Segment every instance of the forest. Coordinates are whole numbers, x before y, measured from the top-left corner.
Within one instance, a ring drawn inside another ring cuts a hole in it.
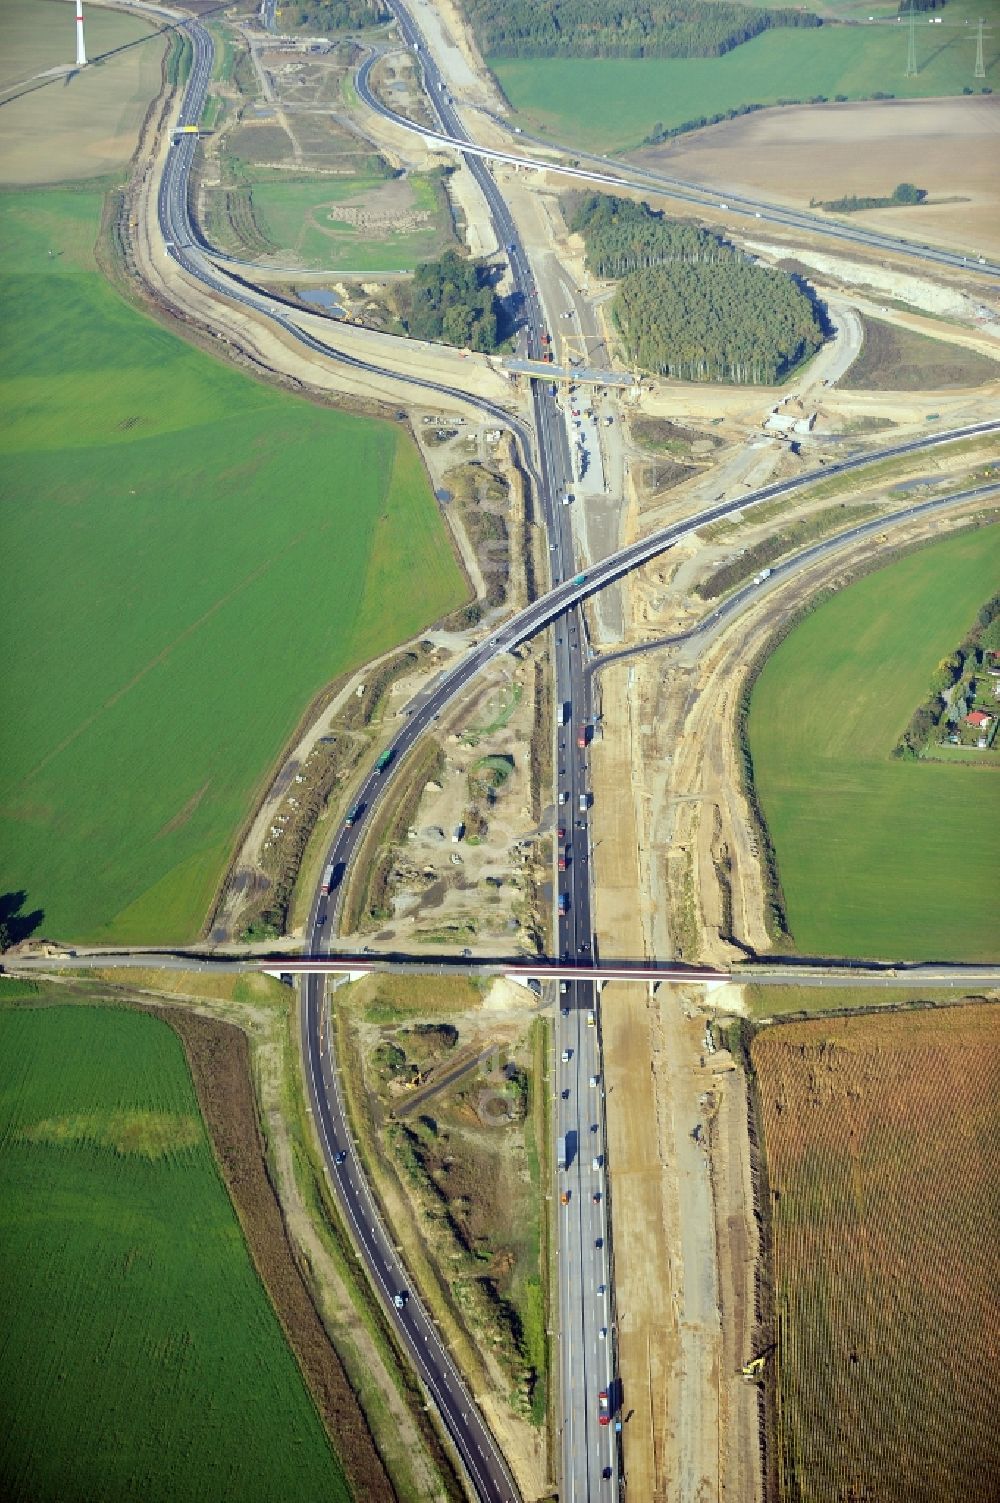
[[[495,58],[670,58],[717,57],[773,27],[815,27],[824,24],[813,12],[736,5],[724,0],[462,0],[484,55]]]
[[[328,32],[344,29],[362,29],[391,19],[392,12],[379,0],[312,0],[297,11],[297,25],[321,32]]]
[[[822,345],[823,331],[811,300],[786,273],[757,265],[721,237],[689,221],[669,220],[643,203],[592,194],[583,200],[571,220],[571,228],[584,236],[588,269],[603,277],[621,278],[612,309],[630,358],[643,369],[679,380],[774,384]]]
[[[425,263],[417,269],[412,281],[399,295],[401,321],[410,337],[431,341],[439,341],[485,353],[495,351],[500,339],[500,305],[493,292],[486,266],[448,250],[437,260]]]

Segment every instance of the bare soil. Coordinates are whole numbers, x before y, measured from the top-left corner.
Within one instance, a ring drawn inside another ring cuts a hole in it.
[[[537,997],[527,989],[500,980],[470,1005],[467,985],[384,976],[372,977],[340,992],[335,1008],[339,1055],[351,1117],[368,1174],[398,1240],[406,1248],[406,1263],[477,1397],[527,1499],[547,1494],[546,1428],[528,1420],[533,1384],[527,1379],[510,1312],[525,1277],[539,1270],[533,1220],[546,1210],[530,1182],[523,1123],[509,1087],[512,1071],[523,1072],[532,1064],[526,1031],[538,1015]],[[468,1054],[483,1056],[476,1068],[450,1080],[453,1064]],[[406,1056],[403,1064],[385,1050],[390,1044]],[[414,1096],[421,1099],[416,1116],[407,1109]],[[511,1214],[511,1205],[524,1204],[525,1214]]]
[[[1000,379],[1000,365],[984,356],[948,343],[917,335],[882,320],[862,318],[864,341],[861,355],[840,383],[845,389],[872,390],[884,389],[918,391],[935,390],[947,387],[974,387]]]
[[[1000,102],[995,97],[917,101],[890,101],[819,105],[766,111],[708,128],[632,155],[632,159],[677,176],[726,189],[754,192],[796,207],[808,207],[810,199],[827,200],[847,195],[886,196],[900,181],[910,181],[927,191],[929,201],[923,205],[865,212],[850,216],[851,222],[869,225],[909,238],[928,239],[985,254],[1000,250],[1000,195],[994,165],[1000,137]]]

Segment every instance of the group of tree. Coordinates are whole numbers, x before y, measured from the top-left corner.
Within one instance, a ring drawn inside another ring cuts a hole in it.
[[[489,271],[484,264],[461,256],[453,250],[448,250],[438,259],[418,267],[412,282],[398,294],[400,318],[410,337],[431,341],[439,341],[480,352],[490,352],[496,349],[500,338],[501,308],[490,283]]]
[[[463,0],[484,54],[495,58],[584,57],[609,58],[678,58],[719,56],[773,27],[817,27],[824,23],[812,12],[788,9],[770,9],[733,4],[726,0]]]
[[[390,20],[393,14],[381,0],[313,0],[298,10],[297,25],[319,32],[330,32],[340,30],[358,30]]]
[[[979,610],[975,624],[954,652],[939,662],[932,677],[927,698],[915,711],[908,726],[893,752],[896,758],[910,759],[919,757],[934,733],[940,730],[950,733],[954,731],[975,699],[977,671],[982,667],[985,655],[983,644],[984,633],[1000,615],[1000,594],[994,594]]]
[[[585,199],[572,219],[572,228],[584,236],[588,267],[599,276],[621,278],[612,311],[630,357],[642,369],[676,379],[754,384],[778,382],[798,363],[819,348],[824,336],[812,301],[786,273],[759,266],[719,236],[689,221],[669,220],[643,203],[595,194]]]
[[[921,204],[927,198],[926,190],[921,189],[910,183],[903,182],[897,185],[891,195],[879,197],[859,197],[855,195],[846,196],[830,201],[822,201],[810,200],[810,207],[819,207],[831,212],[851,213],[869,209]]]

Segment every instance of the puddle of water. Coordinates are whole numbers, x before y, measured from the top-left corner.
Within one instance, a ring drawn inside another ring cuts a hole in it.
[[[323,289],[315,289],[313,290],[300,290],[298,295],[302,301],[317,305],[339,316],[343,316],[344,309],[337,301],[332,293]]]

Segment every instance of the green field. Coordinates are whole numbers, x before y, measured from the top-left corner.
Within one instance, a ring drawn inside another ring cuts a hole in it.
[[[986,960],[1000,957],[996,922],[996,852],[1000,845],[1000,787],[991,769],[891,760],[890,753],[926,693],[934,668],[962,639],[995,586],[1000,566],[1000,527],[993,526],[929,546],[845,589],[801,623],[769,659],[756,685],[751,702],[750,739],[758,792],[774,842],[792,935],[800,953],[916,960]]]
[[[92,255],[102,201],[94,191],[6,193],[0,235],[5,338],[1,364],[5,580],[0,618],[6,649],[0,755],[0,891],[26,889],[29,907],[45,910],[44,931],[68,937],[156,942],[190,938],[202,921],[257,788],[313,695],[334,677],[411,635],[461,602],[465,590],[414,444],[393,426],[324,409],[266,387],[201,354],[122,301],[97,272]]]
[[[426,175],[407,179],[413,194],[413,210],[433,216],[427,224],[378,238],[336,218],[337,204],[347,198],[385,186],[385,179],[352,178],[339,181],[285,182],[269,180],[255,183],[251,190],[255,214],[263,231],[276,246],[292,251],[304,266],[319,269],[371,272],[409,269],[437,255],[454,242],[441,190]]]
[[[963,87],[996,86],[1000,73],[999,29],[986,38],[986,80],[974,80],[975,38],[968,28],[918,27],[918,76],[906,78],[907,27],[827,27],[817,30],[782,29],[770,31],[718,58],[672,59],[490,59],[490,64],[522,126],[534,125],[554,138],[593,151],[615,151],[637,146],[659,122],[669,127],[751,103],[774,104],[783,99],[809,100],[815,96],[861,98],[880,91],[904,98],[960,94]]]
[[[0,1010],[0,1298],[5,1336],[0,1351],[6,1421],[0,1432],[0,1473],[5,1498],[41,1503],[86,1499],[181,1503],[187,1500],[347,1500],[348,1488],[249,1256],[240,1227],[215,1166],[180,1043],[164,1022],[108,1007],[55,1007]]]

